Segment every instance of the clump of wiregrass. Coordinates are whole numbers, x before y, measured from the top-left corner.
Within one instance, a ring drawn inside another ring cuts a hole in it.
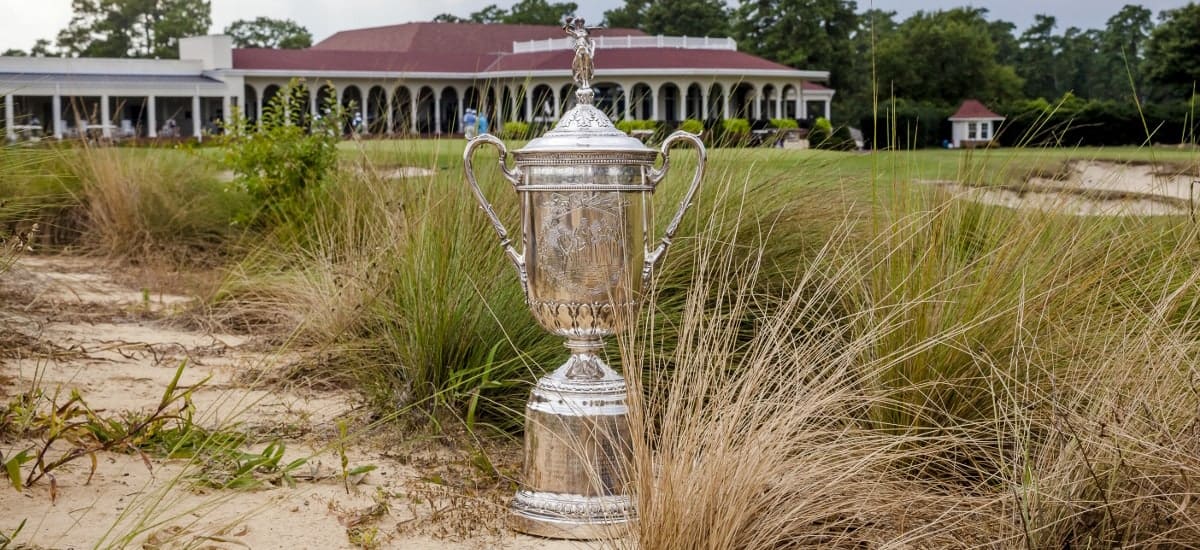
[[[218,181],[215,171],[207,161],[185,152],[155,149],[143,150],[85,145],[61,150],[69,170],[79,183],[74,212],[80,232],[79,241],[84,249],[116,259],[139,262],[163,258],[193,262],[225,245],[238,233],[234,222],[245,207],[245,195]]]
[[[291,341],[333,353],[329,375],[341,377],[365,392],[382,411],[415,401],[447,406],[470,425],[483,422],[505,430],[520,427],[528,386],[547,370],[557,367],[567,356],[561,340],[538,327],[528,311],[516,273],[466,185],[461,171],[460,142],[438,141],[431,152],[428,142],[400,143],[382,152],[372,143],[341,167],[335,184],[313,191],[310,210],[279,226],[264,245],[235,267],[216,300],[215,315],[229,320],[275,318],[294,330]],[[749,186],[743,212],[733,212],[714,186],[699,196],[697,207],[724,217],[747,216],[773,220],[791,228],[772,250],[772,263],[795,263],[793,255],[822,224],[801,225],[791,208],[805,201],[828,209],[829,200],[813,201],[803,183],[786,183],[781,175]],[[518,198],[496,168],[495,153],[484,150],[476,163],[480,183],[511,231],[519,231]],[[671,173],[655,197],[660,233],[683,197],[697,156],[688,150],[675,151]],[[697,226],[690,222],[681,229],[666,266],[663,293],[678,297],[686,289],[672,282],[686,275],[691,248],[690,236]],[[424,168],[422,175],[394,179],[394,166]],[[709,177],[726,181],[743,176],[724,166]],[[729,232],[719,237],[733,242],[741,237]]]
[[[803,264],[791,266],[792,279],[763,286],[770,244],[781,227],[749,219],[709,217],[705,230],[694,237],[697,248],[682,313],[665,324],[656,300],[641,331],[624,335],[620,354],[630,386],[630,425],[634,438],[630,480],[639,515],[631,537],[638,548],[758,548],[967,543],[984,541],[990,530],[964,520],[996,505],[994,498],[939,492],[931,481],[904,475],[910,461],[932,460],[954,435],[899,436],[861,423],[870,410],[888,400],[864,390],[861,373],[884,370],[886,362],[860,365],[860,355],[879,334],[854,334],[856,317],[839,310],[840,280],[851,277],[851,264],[832,267],[825,261],[850,242],[847,230],[838,231]],[[758,233],[757,237],[734,243],[716,237],[735,227]]]
[[[761,237],[734,242],[711,237],[725,231],[710,229],[698,239],[681,317],[663,324],[657,301],[641,331],[625,335],[621,353],[630,385],[630,420],[635,437],[630,477],[640,516],[631,536],[639,548],[717,548],[891,545],[944,546],[997,544],[1029,547],[1171,545],[1197,541],[1197,423],[1200,395],[1196,388],[1197,231],[1180,218],[1088,217],[1010,210],[958,200],[939,191],[896,184],[866,223],[850,219],[786,278],[760,284],[779,227],[710,216],[708,224],[750,225]]]

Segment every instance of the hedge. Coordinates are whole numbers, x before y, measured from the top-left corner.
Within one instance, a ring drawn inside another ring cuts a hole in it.
[[[1195,119],[1200,103],[1179,102],[1144,105],[1140,112],[1132,101],[1088,100],[1067,96],[1053,103],[1042,99],[1017,101],[994,106],[993,110],[1005,118],[994,138],[1002,146],[1105,146],[1195,142],[1200,127]],[[951,124],[948,120],[957,106],[944,106],[898,100],[880,105],[878,117],[868,116],[859,121],[868,147],[873,149],[872,138],[879,139],[879,148],[910,149],[942,146],[943,141],[951,138]]]
[[[1131,101],[1094,100],[1089,102],[1068,96],[1052,104],[1041,99],[1015,102],[1000,106],[996,111],[1006,117],[997,136],[999,143],[1006,146],[1034,146],[1059,145],[1068,147],[1081,146],[1105,146],[1195,142],[1197,132],[1200,128],[1196,123],[1193,105],[1186,102],[1163,103],[1144,105],[1141,110]]]

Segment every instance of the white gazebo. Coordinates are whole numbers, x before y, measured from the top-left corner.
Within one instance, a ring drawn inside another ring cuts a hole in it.
[[[1005,117],[998,115],[989,109],[979,101],[974,99],[967,99],[949,119],[952,124],[952,144],[954,148],[988,146],[994,138],[996,130]]]

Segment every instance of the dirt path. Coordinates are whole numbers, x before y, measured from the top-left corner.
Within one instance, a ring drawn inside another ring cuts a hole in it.
[[[54,472],[54,484],[42,480],[21,492],[0,485],[0,532],[11,533],[23,519],[26,523],[17,540],[37,548],[133,547],[138,548],[549,548],[584,548],[588,545],[513,535],[503,527],[506,486],[465,490],[444,480],[470,470],[470,453],[393,444],[377,434],[343,444],[348,466],[373,465],[377,470],[343,480],[336,425],[341,418],[353,422],[358,411],[355,396],[346,391],[319,391],[254,383],[297,356],[266,351],[248,335],[205,333],[172,325],[172,314],[187,307],[191,298],[118,282],[130,279],[98,261],[69,257],[24,258],[0,278],[0,327],[8,347],[0,353],[0,405],[36,386],[63,401],[76,389],[92,409],[107,417],[154,409],[181,362],[187,361],[179,386],[194,387],[195,423],[209,429],[227,429],[250,437],[244,450],[255,454],[275,439],[286,447],[283,463],[299,458],[309,459],[295,471],[296,487],[267,485],[253,490],[206,489],[195,481],[208,475],[211,464],[117,452],[100,452],[92,478],[86,457]],[[0,449],[7,456],[39,441],[0,436]]]

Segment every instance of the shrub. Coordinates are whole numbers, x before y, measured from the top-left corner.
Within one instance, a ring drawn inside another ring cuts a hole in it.
[[[1192,104],[1184,102],[1174,102],[1145,105],[1141,110],[1131,101],[1094,100],[1086,101],[1069,94],[1052,103],[1041,99],[1015,102],[997,107],[997,112],[1006,117],[995,139],[1005,146],[1026,145],[1101,146],[1136,145],[1151,143],[1192,143],[1200,126],[1196,122]]]
[[[951,136],[949,117],[955,112],[953,107],[907,101],[902,99],[879,103],[878,116],[869,115],[858,121],[865,140],[871,140],[868,148],[887,148],[904,150],[940,146],[943,140]]]
[[[751,126],[747,119],[726,119],[721,121],[721,133],[717,145],[724,146],[742,147],[749,143]]]
[[[337,145],[346,114],[334,98],[330,97],[324,108],[326,115],[313,118],[309,113],[309,106],[298,81],[292,81],[265,105],[257,128],[247,122],[241,113],[236,113],[224,139],[227,149],[225,161],[235,175],[234,183],[247,192],[256,203],[255,219],[265,212],[280,213],[302,205],[301,198],[306,191],[320,186],[328,180],[337,161]]]
[[[772,126],[778,129],[797,129],[799,126],[798,122],[794,119],[782,118],[776,118],[770,120]]]
[[[621,120],[616,123],[616,128],[621,131],[627,134],[631,134],[635,130],[657,130],[658,124],[656,121],[650,120]]]
[[[701,135],[705,129],[703,122],[695,119],[687,119],[682,122],[679,127],[680,130],[697,135]]]
[[[825,144],[831,140],[832,136],[832,125],[826,118],[818,118],[813,125],[809,132],[808,137],[811,148],[824,148]]]
[[[528,123],[517,121],[504,121],[501,131],[501,136],[503,139],[522,140],[529,139],[530,135],[531,127]]]

